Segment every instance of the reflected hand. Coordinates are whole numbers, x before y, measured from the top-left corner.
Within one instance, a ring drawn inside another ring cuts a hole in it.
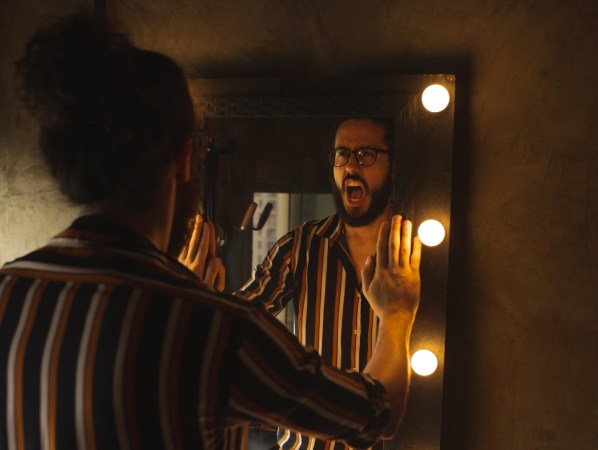
[[[210,222],[205,222],[202,216],[198,214],[195,218],[193,230],[189,239],[179,255],[178,260],[202,280],[220,292],[224,290],[226,270],[221,260],[217,255],[216,248],[216,240],[214,224]]]
[[[378,239],[376,255],[367,258],[366,264],[362,271],[362,276],[364,292],[374,312],[380,317],[398,314],[405,317],[409,317],[413,320],[418,309],[420,296],[420,279],[419,270],[421,255],[421,242],[417,236],[413,239],[413,249],[411,244],[412,224],[409,220],[403,221],[401,216],[393,216],[391,226],[387,221],[381,226]]]

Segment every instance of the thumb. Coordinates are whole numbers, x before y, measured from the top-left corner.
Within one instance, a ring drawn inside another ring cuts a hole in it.
[[[362,277],[362,282],[364,290],[368,290],[372,280],[374,276],[376,264],[376,259],[375,255],[373,256],[368,256],[364,266],[361,273]]]

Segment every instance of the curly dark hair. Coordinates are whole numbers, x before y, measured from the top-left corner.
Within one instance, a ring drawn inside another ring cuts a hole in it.
[[[185,77],[179,66],[169,58],[161,54],[136,48],[123,33],[117,32],[106,19],[86,13],[78,13],[37,32],[27,45],[25,55],[14,64],[22,79],[22,96],[26,105],[40,123],[39,145],[52,174],[59,184],[61,190],[73,203],[91,205],[117,200],[132,207],[145,205],[152,199],[152,195],[163,180],[169,165],[180,151],[184,141],[193,131],[193,107]]]

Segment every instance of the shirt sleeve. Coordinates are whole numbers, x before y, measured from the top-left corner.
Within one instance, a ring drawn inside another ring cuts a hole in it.
[[[277,241],[269,251],[262,263],[255,268],[251,278],[234,294],[246,300],[261,303],[272,315],[276,315],[282,311],[286,305],[293,297],[293,274],[292,259],[296,230],[292,230]]]
[[[264,313],[261,308],[249,308],[248,319],[233,325],[239,336],[234,361],[230,362],[229,411],[232,416],[248,420],[253,420],[292,430],[324,440],[341,440],[353,447],[366,448],[378,441],[390,417],[390,407],[384,387],[380,382],[366,374],[344,371],[326,365],[316,351],[304,347],[276,320]]]

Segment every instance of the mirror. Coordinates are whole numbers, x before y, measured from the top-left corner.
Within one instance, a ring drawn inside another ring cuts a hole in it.
[[[326,153],[334,139],[335,126],[341,118],[351,116],[387,116],[395,119],[397,140],[393,171],[394,179],[393,201],[394,209],[413,221],[416,227],[426,219],[435,219],[442,224],[446,233],[444,240],[436,247],[424,247],[421,270],[422,282],[422,298],[411,341],[411,353],[424,349],[432,351],[438,359],[438,368],[429,376],[413,374],[407,412],[397,436],[383,445],[387,449],[439,449],[440,445],[449,242],[455,78],[452,74],[354,77],[313,80],[307,85],[288,85],[278,78],[242,79],[197,79],[189,81],[197,115],[196,146],[207,155],[204,178],[208,180],[204,197],[205,212],[212,216],[220,229],[222,256],[227,267],[227,291],[235,290],[247,280],[253,268],[255,231],[239,228],[247,208],[254,199],[258,204],[251,227],[259,228],[258,220],[268,198],[277,199],[267,223],[283,216],[284,227],[270,227],[262,245],[264,253],[269,249],[267,238],[276,239],[299,221],[324,217],[332,212],[324,212],[333,205],[325,200],[330,191]],[[437,83],[447,89],[450,100],[445,110],[430,113],[422,105],[421,98],[424,88]],[[286,210],[279,206],[286,202]]]

